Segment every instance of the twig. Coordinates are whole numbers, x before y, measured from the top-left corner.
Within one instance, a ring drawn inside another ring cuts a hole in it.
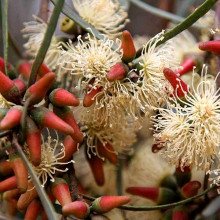
[[[116,176],[117,187],[117,191],[118,195],[122,195],[122,170],[123,162],[122,157],[121,159],[119,154],[119,159],[117,167]]]
[[[0,138],[4,137],[8,135],[12,134],[13,131],[11,130],[8,130],[0,132]]]
[[[48,18],[48,8],[49,0],[41,0],[40,7],[40,9],[38,15],[43,21],[47,22]]]
[[[142,211],[159,210],[166,209],[181,205],[188,203],[202,196],[203,196],[209,192],[217,188],[216,187],[215,185],[213,186],[199,194],[190,198],[177,202],[164,205],[152,206],[130,206],[124,205],[119,207],[120,209],[134,211]],[[89,200],[94,201],[96,198],[85,195],[82,195],[84,198]]]

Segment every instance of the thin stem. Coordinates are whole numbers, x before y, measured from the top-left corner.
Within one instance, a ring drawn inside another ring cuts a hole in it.
[[[146,3],[139,0],[130,0],[130,2],[131,2],[138,7],[150,13],[166,19],[176,22],[180,22],[184,21],[185,18],[182,17],[166,11],[160,9],[152,6]],[[199,28],[203,28],[205,27],[198,24],[193,24],[192,27]]]
[[[122,195],[122,170],[123,162],[122,157],[121,159],[119,154],[119,159],[117,167],[116,175],[117,187],[117,191],[118,195]]]
[[[58,0],[56,5],[55,6],[46,31],[45,35],[38,52],[31,71],[30,78],[28,83],[28,87],[30,87],[36,80],[38,71],[40,68],[41,64],[42,64],[45,57],[48,49],[50,45],[54,31],[55,31],[56,27],[59,17],[61,11],[64,3],[64,0]]]
[[[152,206],[130,206],[124,205],[119,207],[120,209],[134,211],[144,211],[157,210],[166,209],[177,206],[185,204],[190,202],[202,196],[203,196],[209,192],[217,188],[216,187],[215,185],[213,186],[199,194],[190,198],[177,202],[164,205]],[[96,198],[85,195],[83,195],[84,198],[89,200],[94,201]]]
[[[0,132],[0,138],[7,136],[11,134],[12,134],[12,130],[8,130]]]
[[[173,28],[165,33],[164,35],[164,39],[162,41],[158,41],[157,45],[155,46],[158,46],[164,43],[170,39],[171,39],[186,29],[187,29],[193,24],[201,17],[207,13],[215,4],[218,0],[207,0],[199,7],[183,21]],[[140,48],[137,53],[137,57],[141,55],[141,52],[143,48]],[[133,64],[136,64],[138,61],[136,58],[133,62]]]

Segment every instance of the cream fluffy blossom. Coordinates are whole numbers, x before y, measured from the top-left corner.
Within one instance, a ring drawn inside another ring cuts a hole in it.
[[[46,141],[43,135],[41,135],[41,143],[42,141],[41,148],[41,163],[37,166],[32,165],[33,168],[37,176],[41,181],[42,182],[42,186],[44,186],[49,179],[52,182],[54,182],[54,174],[57,172],[67,172],[69,168],[59,168],[60,165],[65,165],[69,163],[73,163],[74,161],[65,162],[61,162],[61,161],[65,156],[64,146],[63,145],[59,140],[58,134],[56,132],[56,139],[53,139],[50,134],[49,130],[47,130],[47,136]],[[27,148],[26,151],[28,158],[29,156],[29,152]]]
[[[141,61],[139,63],[142,69],[140,71],[140,77],[141,77],[137,83],[141,86],[140,87],[135,94],[135,96],[139,104],[142,111],[147,112],[147,110],[163,105],[166,101],[172,91],[172,87],[169,83],[165,78],[163,72],[164,67],[177,68],[177,63],[174,57],[174,50],[170,43],[166,43],[161,47],[156,47],[156,45],[159,41],[163,40],[163,31],[149,41],[144,47],[142,51],[141,57]]]
[[[185,101],[178,98],[171,98],[171,103],[167,105],[167,108],[159,109],[159,114],[153,118],[155,131],[155,137],[158,143],[165,147],[164,148],[163,154],[172,164],[178,165],[180,161],[182,166],[194,166],[198,169],[204,169],[209,170],[214,161],[219,155],[220,131],[219,132],[220,120],[220,109],[219,90],[216,91],[216,83],[214,80],[210,80],[210,75],[207,76],[207,67],[203,67],[200,83],[185,95]]]
[[[44,21],[36,16],[33,15],[34,21],[26,22],[24,24],[25,28],[21,31],[23,33],[23,37],[28,39],[28,40],[24,45],[24,47],[30,57],[35,58],[42,42],[44,38],[44,36],[48,26]],[[44,60],[45,64],[51,69],[55,69],[57,60],[58,59],[60,55],[60,51],[57,46],[58,41],[57,40],[55,36],[53,36],[51,42],[50,46],[47,52],[46,56]]]
[[[209,174],[210,174],[211,178],[210,176],[209,181],[213,182],[211,183],[218,186],[220,186],[220,169],[215,169],[210,171],[206,172]],[[220,195],[220,189],[218,188],[217,190]]]
[[[126,11],[121,7],[118,0],[73,0],[73,4],[76,10],[83,19],[87,22],[92,25],[98,30],[112,38],[118,36],[120,31],[124,28],[126,24],[126,23],[130,20],[126,19],[128,15]]]

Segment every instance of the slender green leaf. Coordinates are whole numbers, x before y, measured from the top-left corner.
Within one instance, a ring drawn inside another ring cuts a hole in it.
[[[8,55],[8,0],[2,0],[1,3],[2,3],[1,7],[2,15],[2,25],[3,41],[3,51],[5,63],[5,73],[7,76],[7,71]]]
[[[62,10],[63,14],[64,14],[72,20],[74,21],[83,28],[83,29],[92,34],[98,39],[104,39],[103,33],[100,32],[94,28],[95,27],[91,25],[86,22],[75,12],[67,5],[65,3]],[[113,43],[112,49],[115,50],[119,47]],[[49,0],[55,5],[57,5],[57,0]]]
[[[52,205],[52,204],[48,198],[48,197],[44,189],[41,185],[41,184],[32,167],[28,160],[23,152],[23,151],[20,145],[18,144],[16,134],[14,134],[13,137],[13,144],[15,148],[16,148],[19,155],[20,155],[24,162],[27,168],[30,175],[35,186],[42,203],[43,206],[45,210],[49,220],[55,220],[57,219],[55,211],[53,206]]]
[[[56,28],[56,27],[59,17],[61,11],[64,3],[64,0],[58,0],[56,5],[55,6],[51,17],[42,43],[40,47],[33,65],[31,72],[30,78],[28,84],[29,87],[35,82],[37,77],[37,73],[46,55],[48,48],[49,48],[52,37]]]

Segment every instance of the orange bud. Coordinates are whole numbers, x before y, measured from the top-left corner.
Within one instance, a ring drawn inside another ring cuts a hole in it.
[[[23,61],[21,62],[19,62],[17,66],[17,70],[19,74],[20,73],[25,79],[29,79],[31,71],[31,64],[29,62]]]
[[[115,80],[119,80],[124,78],[127,74],[128,70],[128,68],[125,64],[121,63],[118,63],[113,66],[111,68],[107,75],[107,79],[111,82]]]
[[[10,154],[10,161],[12,165],[14,173],[15,173],[17,184],[17,188],[19,189],[20,193],[22,193],[26,192],[28,185],[28,172],[26,167],[21,157],[18,155],[14,153]]]
[[[172,86],[174,90],[174,94],[178,96],[180,98],[184,97],[187,92],[188,94],[188,86],[181,80],[179,76],[177,76],[177,74],[170,69],[168,68],[164,68],[163,72],[165,77],[169,81]]]
[[[52,72],[51,72],[47,74],[39,80],[29,88],[28,89],[25,94],[25,99],[29,98],[30,96],[31,100],[31,104],[35,104],[40,102],[43,99],[50,88],[56,77],[56,74]]]
[[[23,194],[19,197],[17,205],[17,208],[21,211],[27,208],[30,203],[35,199],[39,196],[38,195],[36,189],[33,184],[34,183],[29,182],[28,185],[28,190]]]
[[[97,184],[97,185],[101,186],[104,185],[105,180],[103,167],[103,163],[102,159],[98,158],[100,157],[95,156],[92,154],[91,153],[91,157],[88,157],[87,153],[86,156],[86,157],[89,164],[94,177]]]
[[[73,137],[75,136],[73,128],[47,108],[43,107],[39,107],[34,109],[31,111],[31,114],[35,122],[42,127],[46,127],[54,129],[68,135],[70,135]]]
[[[10,162],[8,161],[1,161],[0,164],[0,175],[3,176],[9,176],[13,174],[13,170]]]
[[[48,220],[48,218],[45,210],[43,208],[43,211],[41,213],[41,220]]]
[[[214,53],[216,55],[220,55],[220,40],[215,40],[211,41],[203,42],[199,43],[199,49],[204,51],[208,51]]]
[[[193,59],[191,58],[186,58],[178,69],[175,73],[176,73],[180,74],[178,75],[181,76],[193,70],[193,67],[196,66],[196,65]]]
[[[23,80],[19,79],[14,79],[13,81],[17,87],[20,93],[21,96],[26,90],[26,86]]]
[[[136,51],[132,37],[129,31],[126,30],[122,32],[121,47],[123,51],[123,55],[122,60],[127,63],[131,62],[135,57],[136,55]]]
[[[98,87],[100,88],[92,89],[88,91],[87,92],[84,97],[83,102],[83,106],[85,107],[89,107],[95,102],[96,96],[98,93],[102,91],[102,87]]]
[[[7,130],[15,127],[19,125],[22,115],[22,107],[20,106],[15,106],[13,107],[8,111],[6,115],[2,120],[0,123],[0,129],[3,130]]]
[[[186,183],[181,189],[181,194],[183,198],[189,198],[194,196],[198,194],[198,191],[201,187],[201,183],[198,181],[193,181]]]
[[[16,104],[19,104],[20,102],[20,93],[17,87],[13,81],[2,72],[0,70],[0,92],[5,99]]]
[[[28,146],[30,154],[30,156],[32,163],[36,166],[40,164],[41,160],[41,137],[40,132],[38,128],[35,124],[33,120],[31,118],[27,117],[27,121],[26,138],[26,142]]]
[[[4,194],[4,199],[8,201],[9,201],[19,196],[20,194],[19,189],[14,189],[12,190],[6,191]]]
[[[118,163],[118,157],[116,152],[115,152],[113,147],[108,143],[104,146],[99,142],[98,143],[98,147],[97,145],[98,152],[100,155],[108,159],[111,163],[116,164]]]
[[[50,70],[45,63],[43,63],[40,68],[38,72],[38,75],[40,78],[44,76],[48,73],[51,72]]]
[[[9,216],[15,216],[17,211],[17,200],[15,199],[11,199],[11,200],[6,202],[7,204],[7,211]]]
[[[0,182],[0,193],[10,190],[15,189],[17,188],[17,184],[16,177],[14,176],[11,177],[6,179]]]
[[[54,196],[59,202],[61,205],[62,206],[63,206],[72,202],[72,200],[70,194],[69,187],[65,180],[61,178],[55,178],[55,180],[52,184],[52,192]]]
[[[61,108],[54,108],[55,113],[68,124],[73,128],[74,132],[75,133],[71,136],[76,142],[81,143],[83,140],[83,136],[80,130],[78,125],[75,120],[74,116],[71,109],[68,107],[65,107]]]
[[[59,107],[70,106],[78,106],[79,104],[79,100],[71,93],[64,89],[62,89],[58,88],[58,89],[53,90],[50,94],[49,98],[52,104]]]
[[[33,220],[37,219],[37,218],[40,213],[42,209],[42,205],[41,205],[40,201],[39,201],[35,199],[35,200],[32,201],[27,208],[25,215],[25,216],[24,220]]]
[[[76,202],[72,202],[63,206],[62,211],[64,215],[72,215],[77,218],[82,219],[84,219],[89,215],[90,211],[89,206],[85,203],[81,201],[74,201]]]
[[[91,206],[91,209],[96,212],[99,213],[104,213],[109,211],[113,209],[121,206],[131,201],[129,196],[103,196],[94,200],[94,201]]]

